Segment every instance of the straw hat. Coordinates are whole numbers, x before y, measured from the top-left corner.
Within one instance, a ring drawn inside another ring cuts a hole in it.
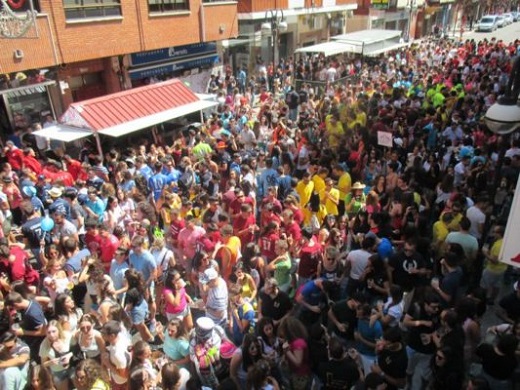
[[[350,188],[353,190],[363,190],[366,186],[360,182],[358,181],[359,182],[355,182],[353,186]]]

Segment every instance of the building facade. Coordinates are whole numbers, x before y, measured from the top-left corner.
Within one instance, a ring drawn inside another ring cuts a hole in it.
[[[0,0],[0,14],[6,21],[0,29],[0,95],[0,130],[4,132],[38,121],[50,114],[56,119],[72,102],[116,92],[145,83],[152,77],[188,75],[197,73],[199,69],[212,66],[220,61],[217,55],[216,42],[236,37],[238,33],[237,12],[237,2],[229,1],[194,0],[15,0]]]

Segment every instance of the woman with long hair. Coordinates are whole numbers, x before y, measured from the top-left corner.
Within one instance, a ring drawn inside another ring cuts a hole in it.
[[[262,357],[259,343],[255,336],[251,334],[245,334],[242,344],[235,352],[231,360],[230,367],[230,376],[238,387],[240,389],[246,389],[247,374],[248,370]]]
[[[152,341],[154,338],[149,329],[145,324],[145,320],[148,314],[148,304],[144,296],[137,287],[132,287],[134,288],[129,289],[126,295],[125,300],[125,310],[129,315],[132,322],[132,326],[138,331],[142,339],[148,341]]]
[[[109,231],[113,232],[116,226],[124,227],[125,212],[119,204],[118,198],[115,196],[108,196],[106,209],[104,217],[104,223],[109,227]]]
[[[165,313],[168,320],[169,321],[175,318],[183,321],[185,327],[188,331],[192,329],[193,325],[193,321],[189,305],[191,299],[185,289],[186,284],[181,275],[177,270],[172,270],[167,275],[162,293],[165,301]]]
[[[168,270],[173,269],[176,265],[175,257],[173,251],[167,248],[165,244],[165,239],[162,237],[154,237],[150,250],[153,257],[157,266],[157,274],[155,286],[155,298],[156,302],[160,302],[162,295],[165,280],[167,276]]]
[[[273,369],[277,369],[277,367],[281,357],[280,354],[281,345],[280,340],[277,336],[275,330],[274,321],[269,317],[263,317],[257,322],[256,329],[257,339],[259,342],[261,349],[262,358],[268,361]]]
[[[181,388],[185,388],[186,382],[190,379],[190,375],[189,371],[184,368],[180,368],[173,362],[167,362],[161,369],[161,390],[178,390]]]
[[[69,294],[63,293],[57,296],[55,301],[54,308],[54,313],[56,318],[60,324],[63,330],[69,332],[74,333],[78,328],[79,321],[83,314],[82,310],[76,307],[75,302]]]
[[[279,390],[280,388],[278,383],[276,379],[270,375],[270,366],[268,362],[264,360],[260,360],[253,365],[249,370],[247,374],[247,390]]]
[[[110,384],[105,372],[97,361],[92,359],[87,359],[80,362],[76,367],[74,378],[75,386],[77,390],[110,390]]]
[[[133,345],[132,350],[132,361],[130,367],[130,377],[135,372],[139,370],[145,370],[147,375],[148,380],[152,383],[156,383],[157,379],[157,372],[154,368],[151,360],[152,352],[149,344],[141,340],[139,340]],[[130,387],[133,389],[135,387]]]
[[[51,298],[51,302],[54,302],[58,294],[64,293],[69,291],[73,286],[66,273],[63,268],[63,262],[61,258],[52,256],[48,261],[45,268],[45,275],[43,279],[43,285],[47,291],[50,298]]]
[[[112,281],[102,279],[104,280],[98,284],[99,294],[99,306],[96,313],[100,325],[104,325],[108,320],[110,308],[115,305],[119,305],[116,298],[115,294],[115,290]]]
[[[100,332],[95,329],[96,322],[93,316],[89,314],[84,314],[79,321],[78,332],[77,330],[72,340],[72,344],[77,344],[81,352],[85,358],[100,361],[101,357],[101,353],[105,351],[105,342]]]
[[[462,360],[459,357],[459,353],[455,351],[449,346],[444,346],[436,350],[436,354],[432,357],[431,366],[432,374],[429,389],[434,390],[457,390],[462,388],[464,377],[464,369]]]
[[[48,368],[45,367],[45,366],[32,363],[29,367],[27,385],[25,386],[25,390],[58,390],[54,384],[53,377]]]
[[[292,389],[297,390],[301,390],[306,389],[310,382],[311,376],[311,365],[308,346],[307,342],[308,338],[308,333],[303,323],[294,317],[286,317],[281,322],[277,330],[278,336],[283,342],[282,346],[283,356],[287,364],[289,382]]]
[[[257,287],[262,286],[265,279],[265,262],[261,254],[259,246],[255,243],[248,243],[242,252],[242,256],[241,260],[247,273],[249,273],[253,278]]]
[[[70,350],[71,340],[72,335],[68,332],[63,332],[62,328],[58,321],[52,319],[47,326],[46,332],[46,336],[40,345],[39,354],[43,366],[49,368],[52,375],[55,386],[57,390],[68,390],[70,385],[69,378],[69,365],[72,354]]]
[[[174,363],[179,366],[188,369],[190,360],[189,351],[189,344],[188,333],[185,329],[182,322],[178,319],[174,318],[168,322],[166,328],[162,332],[162,325],[158,324],[157,331],[158,336],[163,340],[163,350],[167,358],[168,358]]]

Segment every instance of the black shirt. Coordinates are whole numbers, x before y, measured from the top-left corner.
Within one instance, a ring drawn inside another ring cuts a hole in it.
[[[41,229],[41,225],[42,217],[36,217],[26,221],[22,226],[21,229],[24,236],[28,241],[30,248],[40,248],[40,241],[44,234],[44,233]]]
[[[408,271],[414,268],[417,269],[426,268],[426,263],[423,257],[419,253],[415,252],[411,256],[407,256],[404,252],[399,252],[390,258],[389,265],[393,270],[392,275],[393,283],[402,287],[404,291],[408,292],[412,290],[416,287],[421,284],[421,276],[417,274],[412,274]]]
[[[438,327],[438,316],[433,316],[428,314],[422,305],[415,303],[413,303],[407,313],[411,317],[416,321],[431,321],[433,326],[427,326],[423,325],[419,326],[414,326],[409,328],[409,333],[408,346],[418,352],[425,354],[433,354],[435,351],[435,344],[430,340],[428,344],[423,344],[421,338],[421,334],[432,334]]]
[[[341,360],[332,360],[321,363],[318,371],[320,380],[322,381],[324,390],[331,390],[350,389],[359,379],[359,372],[356,363],[351,358],[347,357]]]
[[[353,340],[354,336],[354,332],[357,326],[357,314],[355,309],[351,309],[348,305],[348,300],[344,300],[336,303],[332,307],[332,311],[338,322],[344,324],[347,328],[345,333],[338,330],[335,324],[331,324],[335,333],[339,336],[349,340]]]
[[[378,355],[378,364],[382,371],[387,375],[393,378],[398,379],[406,379],[406,371],[408,363],[408,359],[405,347],[403,345],[400,350],[395,351],[384,348]],[[398,388],[387,382],[387,390],[393,390]]]
[[[494,349],[495,346],[485,343],[477,347],[476,353],[478,357],[480,357],[482,362],[482,366],[485,373],[498,380],[505,380],[510,378],[514,371],[517,365],[517,361],[514,356],[505,356],[497,354]]]
[[[260,294],[261,304],[261,312],[263,317],[269,317],[277,321],[287,314],[292,308],[292,304],[291,300],[287,294],[280,290],[274,299],[270,296],[262,291]]]
[[[511,319],[516,322],[520,317],[520,298],[515,292],[505,296],[500,300],[499,305],[506,311],[507,315]]]

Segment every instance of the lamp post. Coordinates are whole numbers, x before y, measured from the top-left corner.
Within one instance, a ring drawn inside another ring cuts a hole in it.
[[[502,135],[507,135],[517,130],[520,126],[520,107],[519,103],[520,87],[520,56],[515,61],[511,71],[505,95],[500,97],[497,102],[490,107],[487,111],[484,118],[487,127],[493,132]]]
[[[288,26],[286,21],[284,19],[283,10],[279,9],[265,11],[265,16],[266,22],[262,23],[261,28],[262,33],[266,35],[271,33],[272,37],[272,49],[273,71],[277,65],[278,61],[279,47],[279,34],[287,31]]]

